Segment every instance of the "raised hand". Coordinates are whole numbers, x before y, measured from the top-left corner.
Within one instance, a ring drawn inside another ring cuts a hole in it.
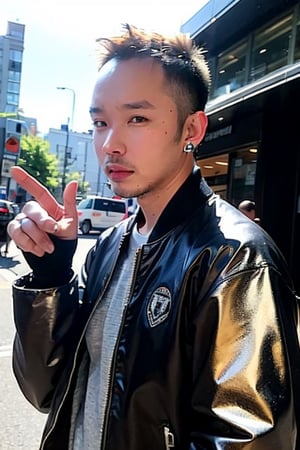
[[[20,167],[15,166],[11,168],[12,176],[18,184],[34,197],[36,201],[30,201],[26,203],[21,212],[8,224],[8,233],[18,247],[24,251],[33,253],[37,256],[42,256],[46,253],[52,253],[54,250],[54,245],[48,234],[53,234],[62,239],[76,239],[78,230],[78,219],[76,205],[77,181],[71,181],[66,187],[63,196],[63,205],[60,205],[48,190],[33,177]]]

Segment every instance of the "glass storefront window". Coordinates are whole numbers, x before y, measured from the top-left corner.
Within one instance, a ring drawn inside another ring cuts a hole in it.
[[[282,67],[288,63],[288,56],[289,46],[292,30],[292,13],[279,21],[265,28],[254,35],[254,40],[251,59],[250,81],[254,81],[275,70]]]
[[[244,199],[254,200],[254,196],[258,143],[250,147],[241,148],[231,153],[226,153],[197,160],[197,164],[201,169],[202,174],[213,191],[236,206]]]
[[[232,155],[230,167],[230,191],[229,196],[232,203],[237,206],[242,200],[254,200],[254,193],[256,170],[257,155],[258,149],[256,144],[250,148],[242,149],[237,151]]]
[[[201,168],[201,172],[203,176],[206,180],[209,186],[213,189],[215,193],[219,194],[222,198],[227,199],[227,179],[229,155],[226,153],[217,156],[213,156],[208,158],[200,159],[197,161],[197,165]]]
[[[213,96],[216,97],[220,95],[227,94],[237,89],[242,86],[246,83],[245,68],[247,45],[247,41],[243,41],[237,46],[231,49],[227,52],[219,56],[218,61],[217,74]]]

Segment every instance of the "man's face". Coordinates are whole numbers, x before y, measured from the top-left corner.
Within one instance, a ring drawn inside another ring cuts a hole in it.
[[[101,69],[93,93],[91,107],[91,115],[94,125],[94,145],[100,164],[111,183],[113,191],[117,194],[124,197],[136,197],[145,196],[150,193],[162,195],[166,192],[175,191],[191,171],[193,164],[193,157],[183,152],[186,136],[184,132],[180,139],[176,139],[178,129],[176,104],[166,87],[163,69],[149,58],[144,60],[134,59],[119,62],[114,59],[105,64]]]
[[[244,215],[245,215],[250,219],[254,221],[255,217],[255,210],[253,209],[249,211],[250,210],[243,209],[242,211]]]

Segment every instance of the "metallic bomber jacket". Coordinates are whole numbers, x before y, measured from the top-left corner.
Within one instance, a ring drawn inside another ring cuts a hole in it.
[[[146,245],[137,251],[130,297],[124,311],[111,369],[110,384],[101,450],[199,450],[212,449],[295,450],[299,415],[299,384],[300,376],[299,345],[296,332],[297,310],[295,295],[284,261],[271,239],[261,228],[213,193],[201,177],[200,171],[195,169],[164,210]],[[134,221],[143,219],[140,212],[101,235],[94,249],[90,251],[84,266],[85,287],[80,302],[76,276],[68,285],[49,289],[30,289],[30,275],[18,279],[13,289],[16,330],[13,361],[15,375],[26,398],[41,411],[49,413],[40,449],[67,450],[75,383],[87,355],[84,336],[88,321],[110,282],[119,253],[125,250]]]

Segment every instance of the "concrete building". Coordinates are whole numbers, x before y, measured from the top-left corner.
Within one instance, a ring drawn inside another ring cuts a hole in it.
[[[21,129],[27,126],[25,121],[17,122],[21,82],[25,26],[19,23],[8,22],[6,35],[0,36],[0,171],[0,185],[2,191],[6,191],[8,196],[10,178],[9,169],[17,161],[19,150],[17,143],[21,135]],[[6,142],[8,138],[15,139],[15,147],[7,146]]]
[[[298,110],[300,103],[300,3],[295,0],[211,0],[181,27],[181,31],[188,32],[195,41],[204,48],[212,74],[212,84],[210,98],[206,110],[209,120],[208,132],[204,141],[197,150],[196,159],[205,177],[214,190],[236,206],[243,199],[254,200],[261,224],[277,243],[286,258],[295,282],[296,289],[300,294],[300,264],[299,260],[300,246],[300,143]]]
[[[24,46],[24,41],[25,25],[18,23],[8,22],[7,31],[6,35],[0,37],[0,113],[17,113],[19,106],[19,100],[21,83],[22,65]]]

